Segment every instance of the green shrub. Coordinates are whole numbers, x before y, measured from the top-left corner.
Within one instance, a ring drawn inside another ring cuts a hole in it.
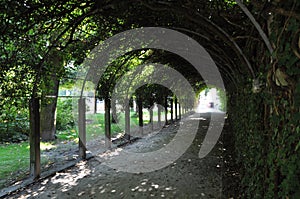
[[[68,98],[58,98],[57,105],[57,109],[56,126],[57,130],[67,130],[73,128],[75,124],[73,115],[72,110],[72,99]]]
[[[23,141],[28,139],[29,131],[30,133],[29,121],[29,117],[28,108],[24,107],[17,107],[16,105],[12,104],[5,104],[0,108],[2,108],[0,116],[0,143],[7,142],[18,142]]]

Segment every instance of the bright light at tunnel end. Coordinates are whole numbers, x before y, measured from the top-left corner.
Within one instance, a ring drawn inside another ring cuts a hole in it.
[[[125,31],[111,37],[103,42],[91,52],[89,58],[84,61],[85,72],[81,73],[78,77],[76,89],[83,98],[83,90],[87,89],[86,82],[90,81],[95,83],[99,82],[101,77],[110,63],[117,58],[131,51],[146,49],[159,49],[171,52],[187,60],[198,72],[206,83],[225,90],[224,84],[219,71],[213,60],[206,50],[198,43],[188,36],[177,31],[169,29],[157,27],[144,27]],[[184,154],[192,143],[198,130],[199,120],[191,120],[187,122],[182,122],[174,138],[166,145],[158,150],[144,153],[135,153],[125,149],[119,152],[119,155],[107,159],[104,164],[117,170],[132,173],[142,173],[154,171],[165,167],[171,164]],[[143,85],[148,84],[159,84],[164,86],[171,90],[177,97],[180,103],[184,105],[187,96],[194,98],[196,97],[192,87],[182,74],[169,67],[163,65],[152,63],[155,69],[152,75],[142,81],[137,78],[134,85],[128,84],[128,80],[136,77],[136,75],[142,73],[142,67],[138,67],[129,73],[124,75],[117,83],[119,87],[112,97],[116,100],[125,102],[121,104],[124,108],[129,102],[126,99],[132,94],[125,96],[123,94],[124,89],[133,91]],[[223,128],[225,114],[212,114],[208,130],[199,152],[199,158],[203,158],[210,152],[217,142],[221,134]],[[101,149],[105,149],[105,146],[99,144],[99,147],[91,149],[87,148],[90,152],[95,153]],[[82,107],[73,106],[73,111],[76,112]],[[81,80],[85,77],[85,81]]]

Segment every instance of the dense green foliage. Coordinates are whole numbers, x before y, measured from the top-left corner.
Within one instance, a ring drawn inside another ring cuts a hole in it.
[[[241,180],[242,188],[241,192],[243,198],[300,198],[300,192],[300,108],[299,104],[300,78],[300,63],[299,58],[292,47],[295,37],[298,37],[296,33],[300,27],[299,22],[295,19],[291,18],[292,12],[289,17],[275,15],[270,26],[271,33],[270,38],[273,45],[276,47],[271,61],[270,54],[263,50],[259,49],[263,57],[263,62],[260,67],[260,89],[254,92],[250,81],[243,82],[236,93],[231,93],[229,101],[229,113],[235,134],[235,146],[238,162],[241,167]],[[299,10],[300,3],[293,4],[295,10]],[[289,2],[283,3],[282,1],[281,7],[288,7]]]
[[[300,60],[300,2],[295,0],[291,1],[272,0],[268,1],[243,1],[256,21],[250,20],[235,1],[227,0],[221,1],[217,0],[161,1],[157,0],[129,1],[98,1],[88,0],[83,2],[75,0],[61,1],[46,0],[42,1],[30,0],[26,1],[12,0],[0,2],[0,133],[0,142],[18,142],[26,138],[29,132],[28,109],[28,99],[33,96],[41,97],[42,105],[46,101],[45,97],[53,82],[57,82],[67,75],[68,64],[73,63],[75,68],[82,63],[87,54],[102,41],[115,34],[136,27],[157,26],[170,28],[189,35],[200,43],[209,53],[219,68],[227,88],[226,93],[229,97],[228,109],[235,139],[236,156],[240,166],[242,194],[242,198],[299,198],[300,183],[300,123]],[[156,49],[144,49],[121,56],[111,64],[101,78],[97,89],[96,98],[110,98],[115,83],[126,73],[140,64],[154,62],[162,63],[174,68],[186,77],[196,91],[203,87],[205,82],[193,67],[182,58],[171,53]],[[70,100],[58,100],[57,128],[62,131],[57,136],[62,139],[76,137],[71,109]],[[149,108],[154,101],[161,102],[170,92],[152,85],[148,85],[134,94],[144,99],[143,106]],[[258,24],[271,42],[269,47],[256,29]],[[259,82],[258,90],[252,89],[254,80]],[[97,115],[98,119],[103,120],[103,115]],[[225,93],[221,93],[221,100],[225,98]]]
[[[226,112],[227,110],[227,99],[226,92],[222,90],[218,89],[217,92],[218,95],[220,100],[220,107],[219,105],[220,110]]]
[[[300,157],[299,148],[300,144],[299,119],[299,112],[293,112],[294,107],[290,103],[290,101],[282,96],[274,96],[264,92],[254,95],[249,91],[245,91],[234,96],[230,99],[233,104],[229,107],[231,119],[231,123],[234,125],[237,160],[241,166],[241,171],[243,190],[245,198],[274,198],[278,197],[283,198],[287,196],[291,198],[298,198],[300,193],[296,191],[300,189]],[[274,102],[274,98],[281,98],[275,106]]]
[[[26,108],[26,105],[6,103],[2,105],[0,116],[0,143],[7,142],[19,142],[25,140],[27,140],[27,137],[29,134],[28,108]],[[23,100],[18,101],[19,100],[15,99],[12,100],[21,103],[25,102],[27,101]]]
[[[63,130],[68,130],[72,128],[74,128],[75,124],[73,113],[72,100],[73,102],[72,98],[58,98],[57,107],[56,125],[56,129],[60,131]]]

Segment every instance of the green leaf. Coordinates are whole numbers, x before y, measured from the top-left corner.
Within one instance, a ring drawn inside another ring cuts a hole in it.
[[[298,84],[297,82],[294,94],[294,101],[295,107],[299,108],[300,106],[300,81],[298,81]]]
[[[300,145],[300,141],[299,141],[295,148],[295,152],[299,149]]]

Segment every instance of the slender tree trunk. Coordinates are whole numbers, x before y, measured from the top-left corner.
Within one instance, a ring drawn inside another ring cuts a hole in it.
[[[43,82],[41,108],[41,120],[40,124],[41,130],[41,136],[42,140],[47,141],[53,140],[55,139],[56,127],[56,113],[57,99],[59,87],[59,79],[58,74],[62,69],[63,71],[63,60],[59,54],[61,52],[53,51],[51,55],[48,59],[49,61],[47,62],[49,70],[43,76]]]
[[[51,92],[44,93],[43,98],[41,105],[41,132],[42,130],[41,137],[44,142],[45,141],[53,140],[55,139],[56,125],[56,114],[57,98],[59,81],[53,79],[53,85],[54,83],[53,89],[55,89]]]
[[[112,123],[118,123],[117,111],[116,107],[116,103],[113,99],[113,101],[111,101],[112,117]]]
[[[111,124],[110,117],[111,119],[110,114],[110,100],[107,96],[104,100],[105,112],[105,145],[107,148],[111,148]]]

